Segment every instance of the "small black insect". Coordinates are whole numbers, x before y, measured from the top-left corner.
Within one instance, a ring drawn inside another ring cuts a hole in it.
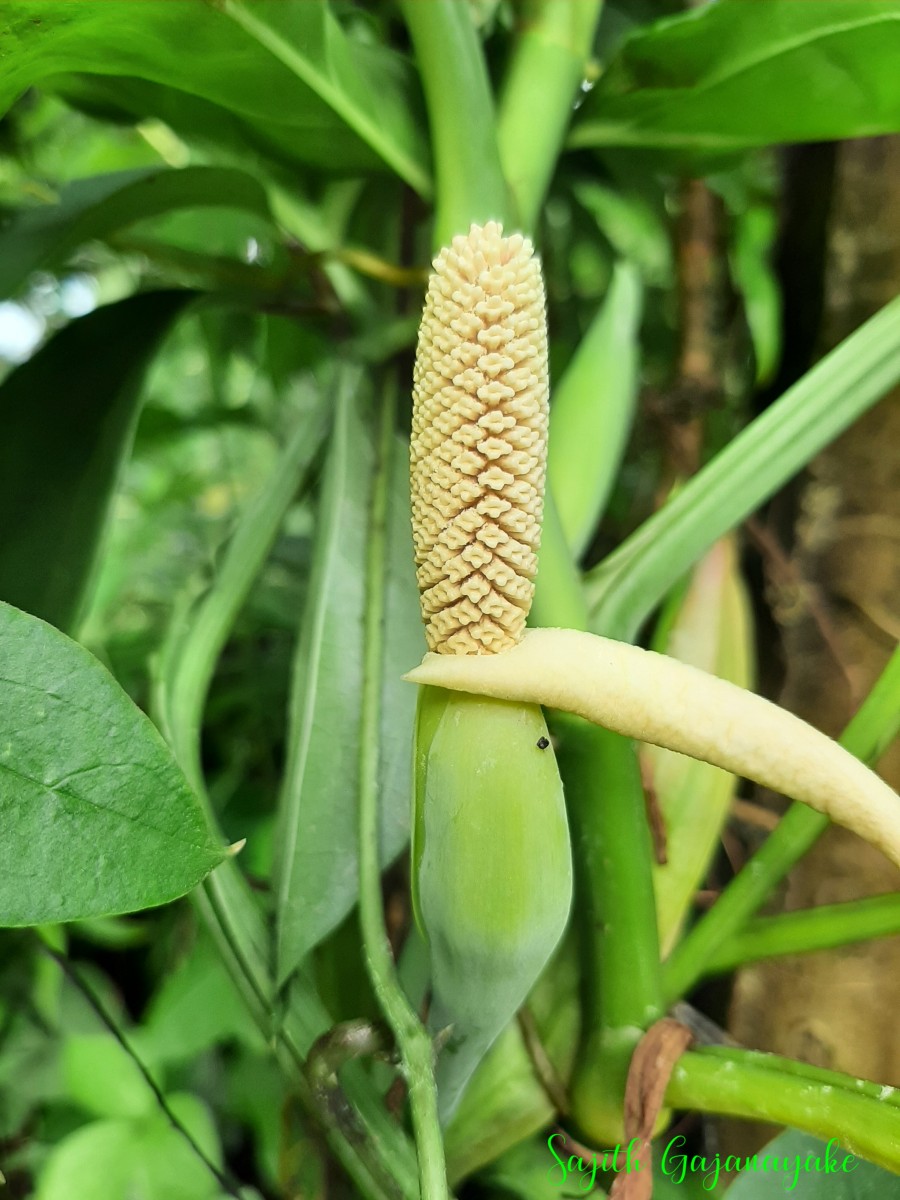
[[[548,737],[541,736],[538,740],[536,744],[538,749],[545,750],[550,744]]]

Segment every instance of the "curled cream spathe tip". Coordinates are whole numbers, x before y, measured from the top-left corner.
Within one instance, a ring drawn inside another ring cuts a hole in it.
[[[706,761],[806,803],[880,848],[893,862],[900,866],[900,796],[840,745],[794,715],[755,694],[664,655],[594,635],[566,629],[527,630],[521,643],[498,654],[480,657],[427,654],[421,665],[403,677],[410,682],[542,705],[570,712],[621,734]]]

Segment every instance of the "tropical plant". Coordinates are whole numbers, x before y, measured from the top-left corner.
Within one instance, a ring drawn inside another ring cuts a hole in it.
[[[693,1140],[679,1180],[671,1109],[787,1125],[769,1156],[813,1169],[817,1196],[900,1195],[900,1100],[890,1087],[734,1045],[699,1007],[698,985],[750,961],[900,933],[898,894],[769,917],[760,908],[834,817],[900,860],[900,800],[869,771],[900,729],[899,650],[836,745],[753,692],[753,628],[739,556],[741,525],[900,380],[900,299],[886,306],[754,417],[752,396],[774,378],[782,352],[773,252],[780,144],[900,131],[896,0],[726,0],[661,14],[638,0],[7,0],[0,11],[0,352],[6,364],[0,386],[0,806],[5,816],[0,881],[0,1161],[10,1195],[72,1200],[354,1196],[438,1200],[463,1187],[471,1196],[640,1195],[721,1191],[730,1169],[736,1198],[767,1195],[774,1183]],[[728,256],[739,302],[718,402],[684,369],[697,443],[687,468],[654,439],[638,397],[667,389],[685,348],[670,217],[701,178],[727,214]],[[783,791],[796,801],[707,911],[698,904],[738,787],[737,774]],[[476,351],[475,300],[488,304],[489,370],[523,405],[491,408],[486,443],[461,428],[481,382],[440,374],[457,338]],[[497,459],[497,494],[521,519],[478,540],[435,496]],[[431,258],[436,256],[414,384],[413,360]],[[476,554],[463,605],[454,554]],[[495,268],[478,298],[455,290]],[[411,428],[415,488],[411,537],[408,468]]]

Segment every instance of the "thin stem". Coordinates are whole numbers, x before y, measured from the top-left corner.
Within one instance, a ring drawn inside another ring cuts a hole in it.
[[[360,732],[359,846],[360,914],[367,969],[380,1005],[396,1039],[404,1063],[419,1164],[421,1200],[445,1200],[449,1195],[433,1068],[432,1042],[400,987],[384,921],[378,855],[378,791],[380,744],[381,690],[385,608],[388,503],[392,456],[394,397],[392,389],[385,387],[381,406],[378,451],[370,525],[367,564],[367,590],[364,623],[365,633],[364,666]]]
[[[900,934],[900,894],[894,893],[781,914],[777,916],[753,920],[724,944],[705,966],[704,975],[727,973],[744,964],[768,958],[826,950],[857,942]]]
[[[681,1109],[722,1114],[787,1125],[829,1140],[834,1139],[854,1153],[895,1172],[900,1168],[900,1108],[884,1101],[877,1086],[833,1072],[823,1072],[771,1055],[729,1048],[689,1052],[678,1061],[666,1093],[666,1103]]]
[[[99,1020],[134,1064],[154,1098],[157,1105],[172,1127],[185,1141],[194,1155],[198,1158],[225,1193],[237,1200],[241,1200],[241,1187],[209,1157],[190,1131],[172,1109],[166,1097],[144,1062],[117,1021],[108,1013],[103,1002],[88,982],[69,960],[43,937],[40,930],[36,930],[35,935],[42,951],[51,958],[84,998]]]
[[[583,81],[603,0],[532,0],[523,7],[522,24],[501,91],[498,116],[497,133],[501,161],[516,204],[518,217],[525,232],[533,232],[568,129],[579,87]]]
[[[467,232],[471,224],[496,219],[505,222],[509,219],[509,203],[496,143],[493,99],[482,49],[467,5],[455,0],[399,0],[414,45],[429,114],[434,156],[437,194],[433,243],[438,248],[449,244],[454,235]]]
[[[761,848],[728,886],[713,907],[695,926],[675,950],[664,967],[665,994],[668,1004],[686,994],[706,971],[707,967],[759,908],[772,890],[814,843],[829,824],[828,818],[802,804],[794,803]],[[900,730],[900,651],[898,647],[871,691],[839,739],[844,748],[869,764],[875,763]]]

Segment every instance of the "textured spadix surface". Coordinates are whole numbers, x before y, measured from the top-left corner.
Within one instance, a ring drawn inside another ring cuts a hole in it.
[[[900,798],[882,780],[838,744],[803,721],[761,697],[669,657],[591,634],[559,629],[528,630],[519,646],[488,658],[454,658],[432,654],[404,678],[412,682],[542,705],[571,712],[622,734],[710,762],[810,805],[879,847],[891,859],[900,866]]]
[[[533,594],[542,512],[548,416],[547,336],[542,276],[530,242],[518,233],[504,238],[500,225],[490,222],[454,239],[435,259],[421,322],[414,378],[411,454],[412,523],[422,611],[429,649],[443,654],[486,655],[512,646],[521,638]]]

